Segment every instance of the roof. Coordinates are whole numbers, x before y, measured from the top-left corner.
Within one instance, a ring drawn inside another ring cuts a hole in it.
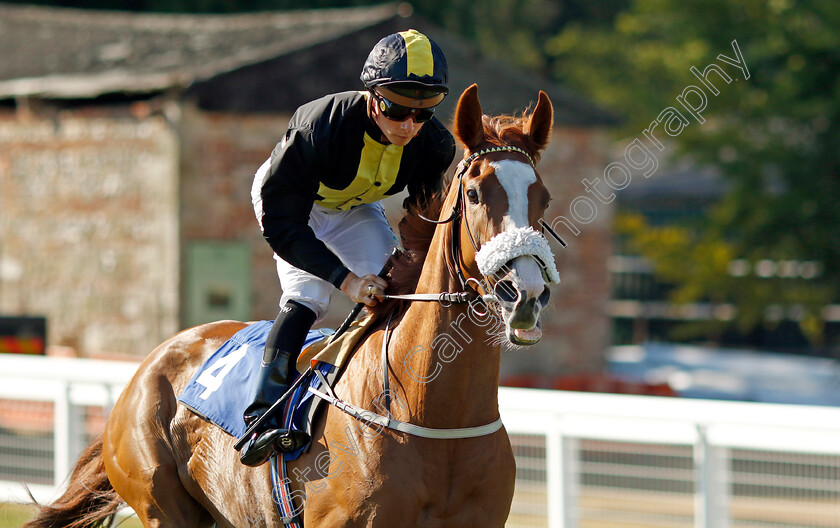
[[[0,49],[7,50],[0,64],[0,97],[39,96],[62,98],[86,98],[109,92],[141,93],[188,86],[192,83],[332,39],[396,16],[396,4],[361,8],[312,10],[224,15],[190,14],[149,14],[0,4]]]
[[[0,49],[11,50],[0,63],[0,99],[31,97],[51,99],[91,99],[108,93],[149,94],[180,88],[198,99],[203,108],[240,111],[292,111],[299,105],[330,92],[362,88],[358,72],[376,40],[392,32],[414,27],[427,34],[443,48],[449,64],[451,93],[437,112],[444,120],[452,116],[458,94],[475,81],[479,84],[482,107],[489,114],[513,113],[536,101],[539,90],[545,90],[554,102],[556,123],[585,126],[614,124],[616,117],[541,77],[483,57],[474,46],[410,13],[410,7],[394,3],[368,7],[213,15],[205,14],[153,14],[0,4]]]

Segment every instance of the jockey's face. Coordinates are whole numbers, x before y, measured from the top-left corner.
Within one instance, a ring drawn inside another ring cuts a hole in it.
[[[374,103],[371,106],[371,115],[387,140],[391,143],[398,146],[405,146],[419,133],[424,123],[417,123],[414,116],[409,116],[405,119],[400,121],[393,120],[388,118],[383,114],[378,105]]]

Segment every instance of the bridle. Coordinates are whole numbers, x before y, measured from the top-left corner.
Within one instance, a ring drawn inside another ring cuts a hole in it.
[[[521,148],[513,146],[495,146],[475,152],[461,162],[456,176],[459,189],[454,206],[448,218],[444,220],[432,220],[419,215],[423,220],[436,224],[451,223],[453,232],[450,250],[462,291],[453,293],[449,292],[425,294],[384,295],[384,299],[401,299],[413,301],[436,301],[446,308],[454,304],[470,303],[480,297],[485,301],[498,301],[495,293],[489,294],[480,292],[484,287],[480,281],[474,277],[468,277],[462,266],[460,235],[460,223],[463,221],[467,236],[477,256],[480,250],[475,240],[464,212],[465,196],[463,177],[474,161],[484,155],[497,152],[517,152],[525,155],[532,167],[534,166],[531,156]],[[391,398],[389,376],[388,353],[389,333],[393,311],[387,321],[383,332],[381,357],[383,376],[383,388],[385,416],[358,407],[342,400],[336,395],[321,372],[316,370],[315,375],[319,378],[321,391],[310,385],[307,390],[356,419],[370,425],[377,425],[416,436],[439,439],[461,439],[489,435],[501,429],[502,425],[501,417],[490,423],[481,426],[453,429],[428,428],[396,420],[391,415]],[[479,263],[479,271],[486,284],[490,284],[488,275],[483,273]],[[492,239],[486,244],[489,248],[492,244]],[[474,309],[472,303],[469,308]]]
[[[523,149],[515,146],[505,145],[491,147],[474,152],[459,163],[456,175],[458,192],[455,203],[448,218],[444,220],[434,220],[418,214],[421,219],[434,224],[441,224],[452,223],[452,241],[450,245],[450,255],[455,267],[455,272],[461,287],[461,292],[445,292],[433,294],[420,294],[384,295],[383,299],[396,299],[414,301],[436,301],[446,308],[454,304],[469,304],[480,297],[485,303],[499,300],[495,293],[486,293],[486,286],[492,284],[491,278],[482,274],[482,280],[472,277],[468,277],[462,266],[460,227],[462,221],[468,238],[475,252],[480,252],[465,215],[465,191],[463,183],[463,177],[467,172],[472,163],[480,157],[488,154],[507,151],[520,153],[525,156],[531,166],[535,166],[531,155]]]

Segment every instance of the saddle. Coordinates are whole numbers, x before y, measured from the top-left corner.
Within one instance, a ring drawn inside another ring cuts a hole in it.
[[[250,399],[252,387],[261,362],[265,341],[273,321],[260,321],[248,325],[234,335],[207,359],[193,375],[178,398],[179,402],[204,419],[216,425],[232,436],[239,438],[245,433],[246,427],[242,417]],[[356,346],[373,322],[373,318],[369,316],[352,323],[344,333],[336,339],[328,339],[334,334],[332,329],[317,329],[309,332],[297,362],[292,383],[299,381],[295,390],[287,399],[274,420],[280,427],[304,432],[311,436],[313,422],[322,400],[314,397],[307,387],[322,389],[322,377],[332,387]],[[293,460],[309,449],[309,443],[283,456],[284,460]],[[307,380],[298,380],[302,372],[311,377]],[[275,394],[275,400],[283,395]],[[315,375],[316,370],[321,376]]]

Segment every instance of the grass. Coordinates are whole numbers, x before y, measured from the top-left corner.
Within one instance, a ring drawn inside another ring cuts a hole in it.
[[[36,508],[30,505],[7,503],[0,503],[0,528],[20,528],[24,523],[32,518],[36,512]],[[126,519],[118,518],[117,525],[121,528],[142,528],[142,525],[135,515],[132,515]]]
[[[25,522],[34,516],[35,512],[35,508],[33,506],[17,504],[4,503],[0,503],[0,528],[18,528]]]

